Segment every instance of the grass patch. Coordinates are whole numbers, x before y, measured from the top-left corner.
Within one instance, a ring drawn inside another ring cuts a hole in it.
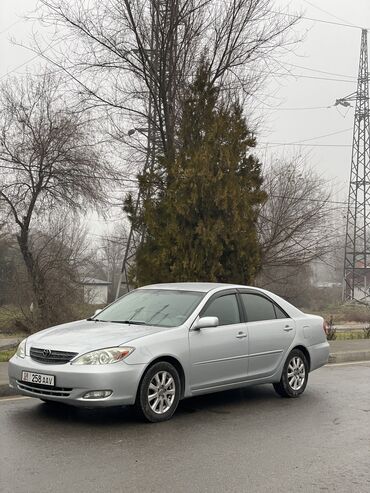
[[[11,334],[15,333],[16,331],[20,332],[18,322],[24,320],[24,316],[20,308],[10,305],[0,306],[0,333],[4,333]]]
[[[16,348],[12,349],[3,351],[0,351],[0,363],[3,362],[8,362],[11,357],[16,353]]]
[[[350,340],[365,339],[363,331],[352,330],[354,331],[337,331],[336,334],[336,340]]]

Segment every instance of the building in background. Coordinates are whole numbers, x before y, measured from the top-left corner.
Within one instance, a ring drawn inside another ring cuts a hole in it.
[[[111,284],[110,282],[94,278],[85,277],[82,282],[83,288],[83,295],[84,303],[95,305],[103,305],[108,303],[108,289]]]

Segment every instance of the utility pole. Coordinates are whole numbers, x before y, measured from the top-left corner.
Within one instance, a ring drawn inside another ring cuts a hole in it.
[[[345,248],[343,291],[343,302],[354,301],[365,303],[370,303],[370,173],[370,129],[369,106],[369,83],[367,30],[363,29],[361,37],[361,45],[359,66],[357,88],[357,92],[338,100],[336,104],[348,106],[351,101],[355,101],[355,109],[352,154],[348,201]]]
[[[150,173],[154,170],[159,141],[158,130],[158,120],[162,105],[167,105],[167,115],[168,123],[167,130],[173,130],[167,133],[166,137],[171,146],[173,143],[175,122],[176,84],[176,67],[178,10],[179,0],[151,0],[151,17],[152,21],[150,46],[148,50],[150,61],[151,74],[148,101],[148,126],[146,130],[147,144],[145,162],[142,171],[143,175]],[[144,239],[145,231],[138,231],[135,227],[135,218],[140,214],[143,198],[140,188],[139,188],[129,232],[116,292],[116,300],[119,296],[122,284],[125,284],[125,293],[130,290],[128,274],[130,263],[135,256],[137,247]],[[159,97],[160,86],[166,88],[165,97]],[[129,135],[135,132],[134,128]]]

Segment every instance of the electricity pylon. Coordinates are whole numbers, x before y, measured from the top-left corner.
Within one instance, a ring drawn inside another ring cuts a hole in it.
[[[351,101],[355,101],[355,109],[352,154],[348,201],[345,247],[343,290],[343,301],[356,301],[364,303],[370,303],[370,174],[370,130],[369,107],[369,84],[367,30],[363,29],[361,37],[361,45],[357,87],[357,92],[337,101],[337,104],[347,105]]]

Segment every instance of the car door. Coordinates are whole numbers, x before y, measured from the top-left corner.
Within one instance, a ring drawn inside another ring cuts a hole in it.
[[[261,294],[254,292],[240,292],[240,297],[246,317],[249,343],[249,360],[248,379],[260,378],[272,375],[277,369],[282,360],[285,359],[288,350],[292,343],[295,336],[295,322],[273,301]]]
[[[219,293],[212,297],[205,306],[200,314],[201,317],[208,316],[218,317],[219,325],[215,327],[203,328],[199,330],[190,329],[189,334],[190,364],[190,384],[193,391],[199,391],[244,380],[247,378],[248,366],[248,341],[245,323],[242,322],[242,309],[235,292]]]

